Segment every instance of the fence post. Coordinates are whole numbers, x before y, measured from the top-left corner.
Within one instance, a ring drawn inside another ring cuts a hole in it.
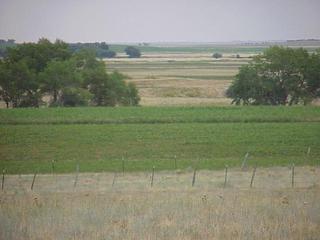
[[[33,180],[31,186],[31,190],[33,190],[34,185],[37,173],[37,171],[35,171],[33,178]]]
[[[76,168],[76,174],[74,184],[74,189],[76,187],[78,179],[79,169],[79,163],[77,163]]]
[[[257,166],[257,164],[255,164],[252,176],[250,184],[250,188],[252,188],[255,175]]]
[[[241,169],[242,171],[246,169],[247,165],[247,160],[249,156],[249,152],[247,152],[244,157],[241,167]]]
[[[52,160],[51,163],[52,170],[52,174],[54,174],[55,167],[54,164],[54,160]]]
[[[228,169],[228,165],[225,165],[225,175],[224,188],[226,188],[227,180]]]
[[[192,188],[195,184],[196,178],[196,167],[194,170],[192,182]]]
[[[177,168],[177,156],[175,154],[174,157],[175,171]]]
[[[154,175],[155,170],[155,166],[153,166],[151,180],[151,187],[153,187]]]
[[[122,172],[124,176],[125,170],[125,161],[123,155],[122,158]]]
[[[292,172],[291,176],[292,174],[291,179],[291,183],[293,189],[294,187],[294,183],[295,169],[295,165],[293,162],[292,167]]]
[[[113,177],[112,186],[113,187],[115,183],[116,177],[116,172],[115,172]]]
[[[1,186],[2,192],[4,190],[4,186],[5,174],[5,169],[3,169],[2,174],[2,182]]]
[[[309,156],[311,151],[311,147],[309,145],[307,152],[307,156]]]

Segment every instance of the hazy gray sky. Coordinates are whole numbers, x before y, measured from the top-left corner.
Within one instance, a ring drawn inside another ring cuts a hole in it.
[[[171,42],[177,41],[182,42],[213,42],[243,40],[278,40],[308,38],[320,38],[320,0],[0,0],[0,38],[4,39],[11,38],[21,41],[37,41],[41,36],[54,40],[58,38],[70,42],[93,42],[97,41],[116,42],[158,42],[162,41]]]

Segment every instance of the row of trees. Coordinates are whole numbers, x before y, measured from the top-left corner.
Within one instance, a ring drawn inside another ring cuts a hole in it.
[[[70,43],[68,44],[70,49],[71,49],[72,53],[75,53],[80,51],[84,49],[91,49],[96,53],[96,57],[101,58],[112,58],[116,56],[116,52],[111,50],[110,51],[109,45],[104,42],[98,43],[100,42],[95,42],[97,43]]]
[[[102,106],[129,105],[138,105],[140,99],[136,88],[132,82],[128,84],[123,80],[127,77],[117,72],[107,74],[104,62],[96,59],[95,52],[87,49],[83,49],[75,53],[71,52],[67,44],[59,40],[53,43],[46,39],[41,39],[36,43],[28,43],[20,44],[13,48],[9,48],[5,57],[0,60],[0,99],[4,101],[8,107],[38,107],[43,104],[45,104],[42,100],[44,96],[51,96],[50,106],[81,106],[85,105]]]
[[[68,48],[70,49],[71,53],[76,53],[83,50],[84,49],[91,49],[91,51],[95,52],[97,58],[112,58],[116,57],[116,52],[110,49],[110,47],[107,43],[103,42],[87,43],[82,43],[78,42],[80,43],[68,43]],[[7,48],[9,48],[17,46],[19,44],[16,44],[14,40],[11,39],[7,40],[0,39],[0,57],[5,57],[7,54]],[[127,46],[124,50],[124,51],[128,56],[130,58],[138,58],[142,55],[141,54],[140,50],[136,47],[131,46]]]
[[[233,103],[237,104],[252,105],[281,105],[306,104],[310,102],[314,99],[320,97],[320,50],[310,54],[305,49],[301,48],[297,49],[275,46],[266,50],[264,53],[253,58],[252,62],[241,67],[233,82],[227,91],[227,96],[233,99]]]

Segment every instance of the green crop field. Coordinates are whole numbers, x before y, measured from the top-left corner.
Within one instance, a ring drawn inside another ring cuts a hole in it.
[[[176,155],[177,168],[184,169],[189,167],[205,169],[221,169],[226,163],[230,166],[240,166],[244,155],[249,152],[249,164],[257,164],[261,166],[285,166],[292,163],[316,165],[320,163],[320,108],[315,107],[171,107],[119,108],[57,108],[35,109],[0,109],[0,169],[6,169],[8,173],[31,173],[35,171],[50,172],[52,167],[52,161],[55,161],[55,170],[59,172],[72,172],[75,168],[75,164],[79,163],[81,171],[122,171],[123,158],[126,171],[142,171],[149,170],[154,166],[158,169],[175,169],[174,159]],[[309,146],[311,150],[307,156]]]

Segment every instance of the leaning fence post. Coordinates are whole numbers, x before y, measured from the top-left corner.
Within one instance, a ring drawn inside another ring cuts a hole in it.
[[[112,186],[113,187],[115,183],[116,177],[116,172],[115,172],[113,177]]]
[[[291,176],[292,174],[291,179],[291,183],[293,189],[294,187],[294,183],[295,169],[295,165],[293,162],[292,167],[292,172]]]
[[[31,190],[33,190],[34,185],[37,173],[37,171],[35,171],[32,182],[31,186]]]
[[[225,165],[225,175],[224,188],[226,187],[227,181],[228,165]]]
[[[78,179],[79,169],[79,163],[77,163],[76,168],[76,174],[74,184],[74,189],[76,187]]]
[[[247,166],[247,160],[249,156],[249,152],[247,152],[244,157],[241,167],[242,172]]]
[[[125,161],[123,155],[122,158],[122,172],[124,176],[125,170]]]
[[[309,145],[307,152],[307,156],[309,156],[311,151],[311,147]]]
[[[2,174],[2,182],[1,186],[2,192],[4,190],[4,186],[5,174],[5,169],[3,169]]]
[[[192,188],[195,184],[196,178],[196,167],[194,170],[192,182]]]
[[[255,164],[252,176],[250,184],[250,188],[252,188],[255,175],[257,166],[257,164]]]
[[[155,170],[155,166],[153,166],[151,180],[151,187],[153,187],[154,175]]]

